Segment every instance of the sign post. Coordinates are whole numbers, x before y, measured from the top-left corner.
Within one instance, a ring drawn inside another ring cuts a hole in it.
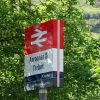
[[[47,89],[40,89],[39,92],[39,100],[47,100]]]
[[[63,85],[63,55],[64,39],[64,35],[63,31],[64,23],[62,20],[51,20],[44,23],[39,24],[35,26],[31,26],[27,28],[26,27],[25,34],[25,43],[24,48],[25,62],[24,73],[25,81],[24,90],[27,91],[33,90],[36,89],[40,89],[39,91],[39,95],[41,99],[39,100],[46,100],[47,91],[46,88],[51,87],[62,87]]]

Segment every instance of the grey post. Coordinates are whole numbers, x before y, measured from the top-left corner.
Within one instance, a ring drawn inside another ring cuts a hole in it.
[[[43,89],[45,88],[39,90],[39,100],[47,100],[47,89]]]

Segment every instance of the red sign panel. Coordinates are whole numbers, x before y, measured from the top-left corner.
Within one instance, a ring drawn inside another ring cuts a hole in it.
[[[25,39],[24,54],[26,55],[34,53],[41,51],[42,51],[52,48],[57,48],[57,26],[58,20],[52,20],[44,23],[38,24],[40,25],[32,26],[28,27],[25,31]],[[61,38],[60,43],[60,47],[62,50],[64,46],[63,45],[63,40],[64,42],[63,35],[63,27],[64,23],[61,19],[60,21],[60,40]]]

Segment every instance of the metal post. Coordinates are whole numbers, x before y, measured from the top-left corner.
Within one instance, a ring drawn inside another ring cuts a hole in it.
[[[40,89],[39,92],[39,100],[47,100],[47,89]]]

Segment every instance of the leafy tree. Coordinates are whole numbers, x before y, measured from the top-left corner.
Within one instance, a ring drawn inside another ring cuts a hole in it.
[[[30,1],[31,0],[0,0],[0,54],[0,100],[38,100],[38,91],[24,92],[23,85],[23,81],[24,81],[23,77],[24,61],[23,62],[24,57],[23,53],[24,37],[24,31],[25,27],[49,20],[49,19],[53,19],[57,18],[59,19],[63,19],[65,23],[65,38],[64,61],[65,59],[64,66],[64,87],[60,89],[48,89],[48,100],[99,100],[100,98],[100,66],[100,40],[96,40],[90,36],[92,35],[86,34],[87,30],[85,26],[84,15],[83,13],[78,10],[75,6],[77,4],[77,0],[60,0],[56,1],[52,0],[47,0],[37,5],[33,5]],[[90,4],[93,4],[93,0],[89,0]]]

